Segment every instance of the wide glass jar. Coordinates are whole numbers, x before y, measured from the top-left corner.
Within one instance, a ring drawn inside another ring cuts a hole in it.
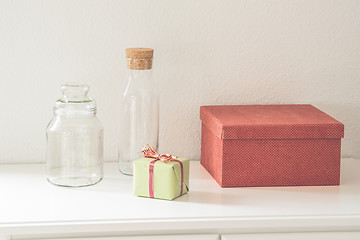
[[[94,100],[88,96],[89,86],[85,85],[67,84],[61,86],[63,97],[57,101],[54,107],[54,116],[48,125],[46,134],[47,142],[46,150],[47,178],[50,183],[61,186],[76,187],[86,186],[95,184],[103,178],[103,127],[96,115],[96,104]]]

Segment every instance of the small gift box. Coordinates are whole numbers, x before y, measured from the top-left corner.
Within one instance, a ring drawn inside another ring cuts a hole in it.
[[[139,159],[134,161],[134,176],[133,191],[136,196],[155,198],[159,199],[172,200],[188,192],[189,190],[189,159],[185,158],[179,158],[166,154],[160,155],[152,148],[148,146],[142,151],[144,158]]]

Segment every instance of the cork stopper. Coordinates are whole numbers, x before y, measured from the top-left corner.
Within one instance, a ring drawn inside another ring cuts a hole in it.
[[[126,51],[127,66],[129,69],[138,70],[147,70],[152,69],[152,62],[153,54],[154,50],[150,48],[127,48]]]

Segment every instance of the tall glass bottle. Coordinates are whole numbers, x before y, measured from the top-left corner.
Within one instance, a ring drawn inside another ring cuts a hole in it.
[[[103,126],[96,116],[96,104],[94,100],[87,95],[89,88],[87,85],[80,85],[68,84],[61,87],[63,97],[57,101],[54,107],[54,116],[47,127],[47,144],[46,148],[47,174],[48,181],[53,184],[61,186],[78,187],[92,185],[100,181],[103,177]]]
[[[156,84],[152,78],[152,67],[153,49],[147,48],[131,48],[126,50],[126,55],[128,74],[128,83],[123,95],[122,114],[122,125],[119,144],[119,170],[126,175],[133,175],[133,161],[141,157],[141,150],[144,145],[148,144],[157,149],[158,145],[159,125],[159,101],[158,90]]]

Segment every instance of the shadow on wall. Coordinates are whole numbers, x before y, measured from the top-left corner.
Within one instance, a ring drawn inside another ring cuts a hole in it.
[[[331,116],[341,122],[345,125],[345,132],[344,137],[342,140],[342,158],[358,158],[360,155],[360,125],[355,123],[360,123],[360,104],[342,105],[338,104],[330,104],[314,103],[313,105]]]

